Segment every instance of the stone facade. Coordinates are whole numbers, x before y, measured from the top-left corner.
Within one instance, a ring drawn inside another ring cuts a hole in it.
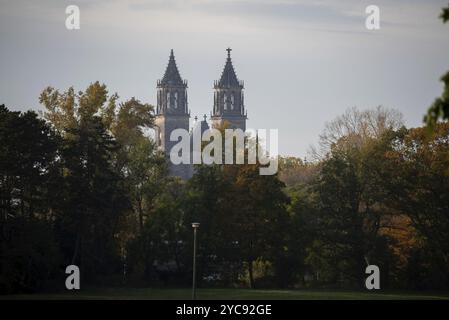
[[[211,115],[211,119],[214,126],[221,126],[226,122],[229,127],[235,129],[239,128],[245,131],[246,127],[246,121],[247,117],[245,112],[243,91],[244,87],[243,81],[239,81],[233,67],[230,55],[231,49],[227,48],[228,54],[225,66],[222,73],[220,80],[214,82],[214,104],[213,111]]]
[[[178,142],[174,141],[170,141],[170,134],[173,130],[181,128],[189,131],[190,111],[188,107],[187,81],[182,79],[178,70],[173,52],[171,49],[169,61],[166,70],[162,79],[157,82],[157,98],[156,117],[155,121],[156,127],[156,142],[159,148],[166,153],[168,158],[171,148]],[[225,123],[231,128],[239,128],[245,131],[247,117],[245,113],[243,91],[243,82],[238,80],[233,67],[230,55],[231,49],[227,48],[228,56],[220,80],[214,82],[214,103],[211,118],[213,126],[221,126]],[[170,162],[169,171],[170,175],[179,177],[183,179],[188,179],[194,174],[194,167],[190,164],[185,164],[175,165]],[[191,131],[191,141],[193,130],[201,130],[202,133],[209,128],[205,115],[204,120],[199,122],[195,116],[194,128]]]

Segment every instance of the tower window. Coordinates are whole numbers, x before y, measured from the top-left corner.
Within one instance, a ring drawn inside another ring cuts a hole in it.
[[[175,92],[174,95],[174,108],[177,109],[178,107],[178,92]]]
[[[171,106],[171,97],[170,92],[167,92],[167,97],[166,102],[167,108],[170,108]]]

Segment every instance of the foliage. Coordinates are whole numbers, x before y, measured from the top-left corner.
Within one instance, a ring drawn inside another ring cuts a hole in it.
[[[353,108],[327,125],[322,137],[322,153],[312,162],[292,157],[279,157],[280,171],[277,175],[265,176],[259,174],[260,164],[196,166],[194,176],[188,181],[168,176],[166,158],[156,147],[148,132],[154,124],[153,108],[133,98],[119,104],[117,94],[109,95],[106,86],[96,82],[76,95],[72,87],[62,93],[52,88],[45,89],[41,96],[47,122],[32,112],[13,112],[0,105],[0,197],[1,202],[0,291],[5,292],[30,292],[44,290],[50,281],[64,277],[64,267],[70,264],[80,265],[84,282],[90,284],[110,284],[111,277],[119,278],[122,284],[155,285],[189,285],[191,279],[193,238],[191,222],[199,222],[198,278],[200,286],[246,286],[252,288],[326,286],[349,288],[364,286],[365,266],[376,263],[381,269],[383,287],[428,289],[449,287],[447,268],[449,261],[449,182],[447,174],[449,147],[449,127],[447,123],[435,123],[433,134],[429,136],[426,128],[404,128],[398,111],[380,107],[363,111]]]
[[[0,292],[8,292],[17,290],[34,291],[42,288],[46,279],[54,275],[55,268],[59,262],[59,253],[51,232],[52,216],[47,210],[48,205],[52,203],[51,197],[54,190],[49,181],[53,176],[52,167],[54,163],[57,149],[58,139],[50,127],[33,112],[22,113],[9,111],[5,106],[1,104],[0,109],[0,229]]]
[[[440,120],[446,121],[449,120],[449,72],[448,72],[440,78],[443,83],[444,83],[444,87],[442,95],[435,100],[434,102],[429,108],[425,117],[424,116],[424,121],[430,129],[434,128],[437,122]],[[443,7],[440,17],[445,24],[449,19],[449,6],[444,8]]]

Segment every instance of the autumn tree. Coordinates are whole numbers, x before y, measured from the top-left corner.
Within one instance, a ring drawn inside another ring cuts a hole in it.
[[[40,100],[46,109],[45,116],[63,138],[60,154],[60,170],[63,178],[59,191],[55,195],[59,200],[54,209],[57,213],[56,222],[56,233],[68,263],[76,264],[83,267],[86,278],[93,278],[101,272],[106,274],[114,272],[120,263],[120,249],[116,238],[120,231],[121,224],[129,208],[129,199],[127,195],[123,173],[117,170],[117,153],[120,147],[106,126],[105,118],[101,117],[102,112],[110,105],[115,103],[116,95],[109,96],[105,85],[101,85],[97,82],[92,84],[83,92],[76,94],[71,87],[64,94],[52,88],[47,88],[42,92]]]
[[[408,277],[409,285],[420,287],[443,287],[448,283],[447,270],[449,263],[448,231],[449,227],[449,178],[446,171],[449,166],[449,160],[447,156],[449,152],[449,123],[436,124],[434,135],[429,137],[426,128],[418,128],[406,130],[403,134],[399,136],[394,148],[383,165],[386,169],[385,181],[381,184],[392,199],[391,205],[398,211],[403,212],[410,218],[412,225],[417,232],[413,254],[409,254],[409,271],[412,276]],[[419,269],[421,274],[416,275]]]

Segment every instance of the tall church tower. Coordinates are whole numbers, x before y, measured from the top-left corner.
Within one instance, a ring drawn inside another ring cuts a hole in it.
[[[156,142],[160,149],[165,152],[168,157],[170,151],[177,141],[170,141],[170,133],[175,129],[181,128],[189,131],[189,125],[190,113],[188,109],[187,94],[187,81],[182,79],[177,67],[173,51],[171,49],[168,65],[162,79],[157,81],[157,103],[155,124],[156,126]],[[178,165],[169,164],[170,174],[186,178],[191,166],[182,164]]]
[[[211,115],[213,126],[221,126],[224,122],[228,122],[230,127],[234,129],[238,128],[244,131],[246,130],[246,121],[247,117],[244,106],[244,96],[243,92],[244,86],[243,81],[238,80],[232,64],[230,53],[232,49],[228,48],[227,60],[223,71],[220,80],[214,82],[214,102],[213,111]]]

